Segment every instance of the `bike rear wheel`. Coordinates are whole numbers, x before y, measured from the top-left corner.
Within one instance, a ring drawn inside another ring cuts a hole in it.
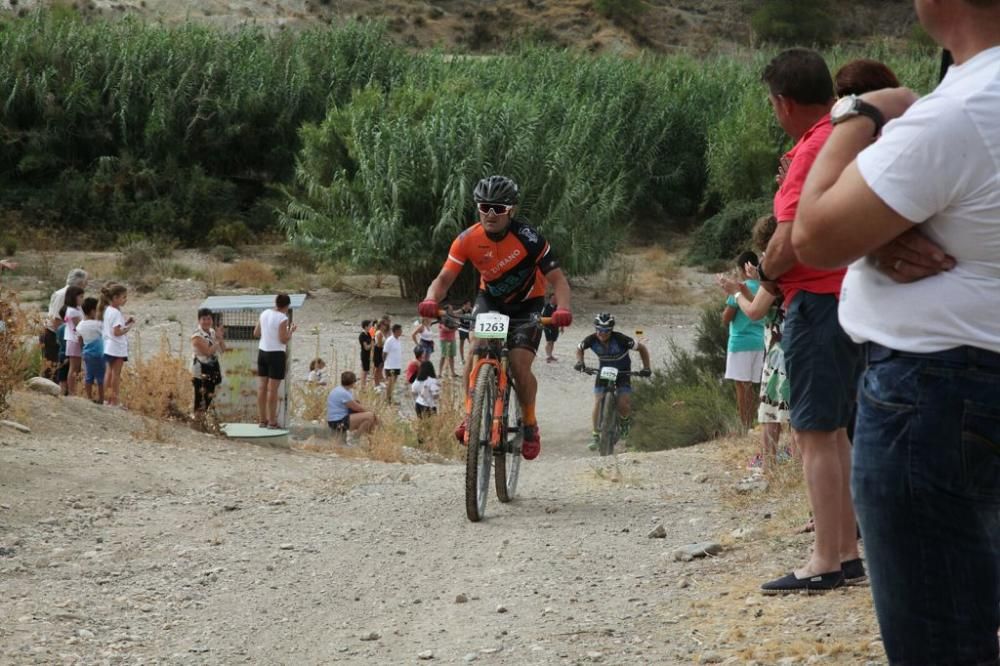
[[[612,455],[617,438],[618,422],[618,415],[615,394],[610,390],[605,392],[602,403],[601,410],[601,418],[599,448],[599,454],[602,456]]]
[[[483,365],[479,370],[473,394],[472,409],[468,423],[468,440],[466,460],[466,484],[465,493],[467,516],[470,521],[477,522],[483,518],[489,490],[490,472],[493,455],[490,439],[494,404],[496,392],[496,373],[493,365]]]
[[[495,483],[498,499],[503,503],[509,502],[515,497],[521,460],[521,446],[523,439],[523,427],[521,410],[516,391],[509,384],[504,402],[505,406],[505,412],[502,425],[504,429],[503,444],[494,451]]]

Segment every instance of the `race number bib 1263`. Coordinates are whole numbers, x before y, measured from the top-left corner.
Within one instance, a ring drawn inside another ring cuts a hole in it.
[[[475,324],[474,334],[476,338],[485,339],[504,339],[507,337],[509,325],[509,316],[495,312],[477,313]]]
[[[600,378],[603,380],[612,381],[616,380],[619,373],[619,371],[616,367],[606,366],[600,369]]]

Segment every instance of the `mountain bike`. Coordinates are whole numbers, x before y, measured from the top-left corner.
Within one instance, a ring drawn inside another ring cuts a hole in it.
[[[644,377],[643,373],[621,370],[610,365],[598,368],[584,367],[582,371],[586,374],[599,376],[598,385],[605,387],[598,417],[598,425],[597,429],[599,434],[598,449],[599,455],[604,456],[611,455],[620,437],[619,423],[618,402],[619,379],[628,376]]]
[[[467,388],[466,407],[466,459],[465,498],[467,518],[476,523],[484,517],[490,482],[491,467],[494,473],[497,498],[505,504],[515,497],[519,476],[523,435],[523,421],[516,387],[509,372],[508,334],[514,329],[540,327],[550,324],[550,318],[534,314],[531,318],[513,320],[499,312],[483,312],[474,316],[443,313],[439,316],[468,324],[475,338],[474,359]]]

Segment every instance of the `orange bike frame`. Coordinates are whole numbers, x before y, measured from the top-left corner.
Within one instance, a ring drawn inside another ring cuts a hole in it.
[[[484,365],[493,365],[497,373],[497,393],[492,414],[493,416],[490,437],[491,448],[497,448],[501,442],[501,430],[504,407],[503,403],[508,384],[508,360],[506,356],[501,359],[491,358],[484,356],[477,359],[470,373],[469,385],[467,387],[465,409],[468,427],[466,429],[465,437],[466,445],[469,445],[468,439],[471,429],[472,407],[472,399],[479,372]]]

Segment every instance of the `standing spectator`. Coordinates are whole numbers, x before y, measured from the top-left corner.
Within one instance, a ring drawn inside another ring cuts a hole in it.
[[[68,364],[66,380],[66,394],[75,396],[76,388],[76,381],[82,369],[82,345],[76,328],[83,318],[83,312],[80,308],[83,300],[84,290],[76,286],[68,286],[64,298],[65,303],[64,330],[60,344],[65,346],[65,357]]]
[[[257,365],[258,387],[257,401],[259,426],[275,429],[280,427],[277,417],[278,392],[287,370],[287,344],[298,326],[291,323],[288,316],[291,298],[286,294],[277,294],[274,308],[263,311],[254,330],[254,337],[260,338]]]
[[[835,91],[838,98],[850,95],[860,95],[865,93],[882,89],[899,87],[900,83],[894,72],[885,64],[875,60],[867,59],[856,59],[842,66],[835,75]]]
[[[543,328],[545,340],[546,363],[557,362],[558,359],[554,356],[554,345],[558,338],[560,333],[560,328],[550,325]],[[546,301],[541,313],[541,317],[551,317],[557,308],[556,304],[553,301],[553,297],[551,294],[546,297]]]
[[[385,359],[384,346],[385,342],[391,335],[391,323],[389,317],[383,316],[378,322],[373,338],[372,364],[374,368],[373,374],[375,387],[378,388],[381,384],[384,377],[384,363]]]
[[[454,319],[443,318],[439,325],[439,337],[441,345],[441,356],[440,367],[442,377],[446,376],[446,370],[449,372],[451,377],[458,377],[454,367],[454,361],[457,351],[457,342],[458,326]],[[447,308],[450,314],[450,306]]]
[[[102,335],[106,365],[105,392],[108,405],[119,406],[121,377],[124,364],[128,359],[128,342],[127,335],[134,325],[134,318],[130,316],[126,318],[121,310],[128,300],[127,288],[122,284],[111,283],[102,288],[99,306],[99,316],[102,320]]]
[[[327,401],[327,420],[329,428],[335,433],[352,431],[356,430],[364,434],[369,432],[376,423],[376,418],[373,412],[365,409],[354,397],[353,390],[357,380],[354,372],[346,371],[341,374],[341,383],[330,392]]]
[[[433,363],[426,360],[421,363],[417,377],[411,387],[415,400],[415,411],[418,417],[423,418],[437,413],[437,406],[441,388],[435,374]]]
[[[426,348],[428,360],[430,360],[435,348],[434,341],[434,334],[433,329],[430,324],[430,319],[426,317],[422,317],[417,323],[411,335],[413,342]]]
[[[859,368],[859,351],[837,322],[837,300],[845,270],[820,270],[797,261],[790,240],[803,184],[815,159],[832,130],[829,113],[833,103],[833,80],[822,56],[808,49],[790,49],[779,54],[766,67],[763,74],[776,119],[796,144],[784,157],[781,183],[774,199],[774,214],[778,223],[758,271],[761,282],[776,282],[783,295],[786,312],[783,342],[791,400],[791,422],[802,456],[807,492],[814,516],[815,546],[806,564],[783,577],[762,585],[762,592],[770,594],[829,590],[864,578],[863,566],[858,554],[857,530],[850,493],[850,445],[846,430],[851,414]]]
[[[792,240],[802,259],[821,266],[850,266],[842,291],[840,318],[851,337],[865,343],[867,363],[860,389],[852,488],[871,569],[872,588],[885,651],[891,664],[997,664],[1000,619],[1000,321],[991,310],[1000,292],[1000,189],[997,166],[1000,153],[1000,0],[917,1],[917,14],[928,34],[952,53],[955,62],[934,92],[918,101],[908,89],[885,90],[842,100],[834,109],[835,128],[806,183]],[[884,135],[871,144],[884,125]]]
[[[362,386],[367,385],[368,376],[371,370],[373,341],[372,333],[370,332],[371,320],[363,320],[361,323],[361,332],[358,338],[360,348],[361,374],[361,382]]]
[[[211,309],[201,307],[198,311],[198,326],[190,337],[194,353],[192,364],[192,381],[194,389],[194,414],[196,420],[200,420],[211,405],[216,389],[223,381],[219,354],[226,351],[223,326],[214,327],[214,314]]]
[[[466,355],[465,350],[465,346],[469,339],[470,331],[466,324],[463,323],[459,328],[459,357],[464,365]],[[459,310],[458,314],[468,316],[472,311],[472,301],[466,300]]]
[[[748,272],[748,266],[756,267],[759,262],[755,253],[748,251],[739,255],[736,260],[737,271],[743,279],[738,282],[720,279],[720,283],[728,294],[721,321],[729,326],[725,379],[734,380],[739,417],[744,430],[748,430],[753,426],[754,386],[761,381],[764,357],[764,329],[763,322],[751,319],[740,308],[736,301],[744,287],[749,291],[752,299],[760,287],[759,282],[751,278]]]
[[[85,388],[86,398],[102,405],[104,399],[104,389],[105,367],[102,322],[97,319],[98,307],[98,300],[92,297],[84,298],[82,309],[85,318],[76,328],[82,342],[82,357],[84,369]],[[96,401],[93,396],[93,385],[97,386],[98,395]]]
[[[391,335],[385,340],[384,347],[385,361],[384,366],[384,370],[386,377],[386,395],[388,403],[392,403],[394,387],[402,369],[402,354],[400,338],[402,334],[402,327],[399,323],[391,326]]]
[[[59,314],[60,309],[65,305],[65,294],[68,287],[75,286],[85,290],[88,284],[88,275],[83,269],[75,268],[68,272],[65,286],[55,292],[51,295],[44,329],[41,340],[43,356],[45,363],[43,374],[46,378],[53,379],[59,363],[58,358],[58,350],[60,343],[56,335],[56,330],[63,322]]]

